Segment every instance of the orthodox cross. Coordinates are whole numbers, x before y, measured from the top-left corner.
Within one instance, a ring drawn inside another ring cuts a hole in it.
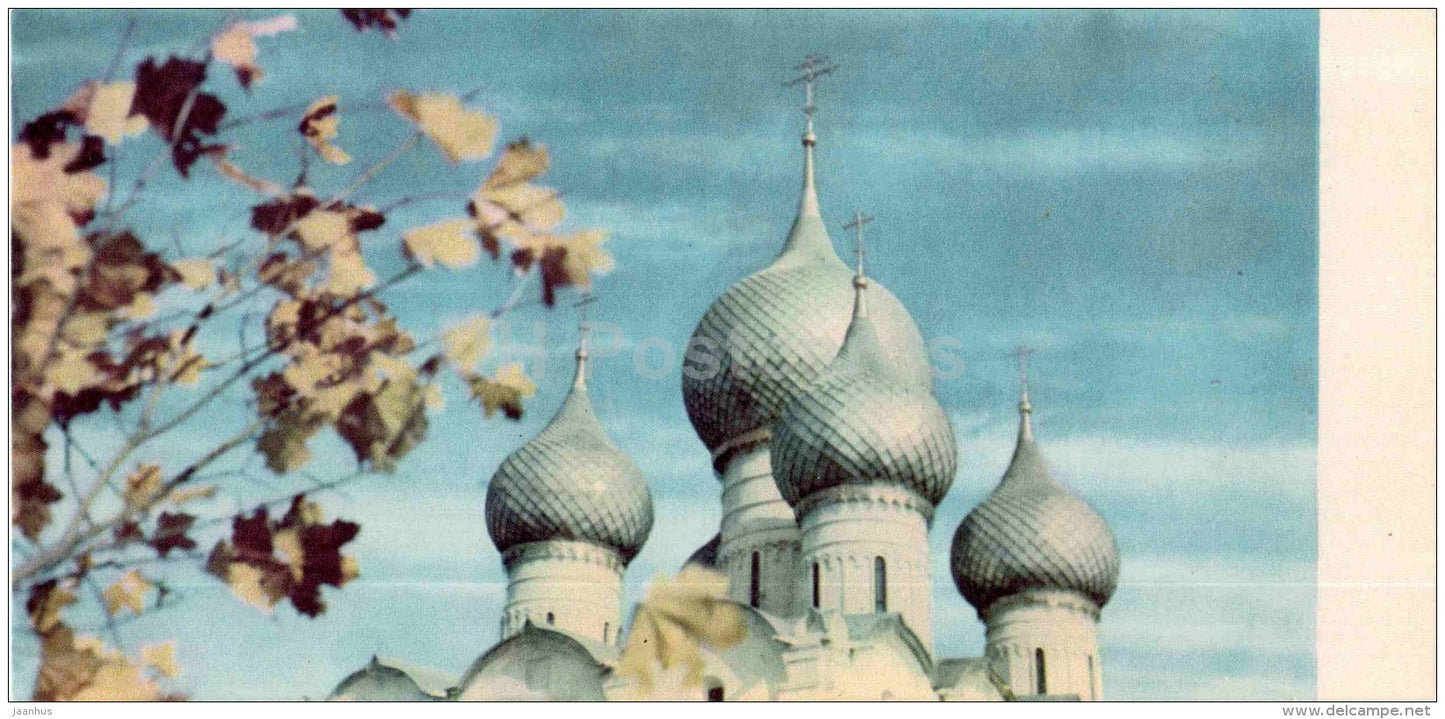
[[[1037,350],[1020,344],[1016,349],[1014,354],[1017,359],[1020,386],[1026,402],[1028,387],[1027,367],[1028,357]]]
[[[804,88],[804,102],[803,111],[811,124],[811,117],[816,108],[814,101],[814,82],[821,77],[837,70],[837,66],[832,64],[826,56],[818,53],[811,53],[805,57],[803,62],[794,68],[800,74],[794,79],[784,83],[784,87],[792,87],[802,84]]]
[[[874,221],[875,217],[865,215],[855,209],[854,218],[844,225],[844,229],[854,230],[855,234],[856,269],[858,277],[863,277],[863,271],[865,250],[864,245],[864,226]]]
[[[575,305],[579,310],[579,352],[586,353],[591,326],[590,322],[592,305],[596,302],[596,297],[588,291],[583,293],[582,297]]]

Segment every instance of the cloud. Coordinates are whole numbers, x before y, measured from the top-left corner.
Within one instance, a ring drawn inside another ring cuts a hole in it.
[[[606,228],[613,241],[629,243],[633,251],[649,248],[638,247],[635,243],[655,244],[673,258],[678,252],[702,249],[711,253],[723,248],[733,249],[760,243],[776,244],[778,239],[768,234],[773,225],[772,218],[760,212],[749,212],[730,202],[716,200],[703,203],[574,202],[568,207],[571,214],[580,221]]]
[[[1228,139],[1145,129],[1085,129],[1026,130],[974,136],[947,135],[932,131],[881,134],[877,132],[859,134],[850,144],[872,149],[887,160],[926,167],[949,166],[968,166],[1030,175],[1059,175],[1093,171],[1172,170],[1190,169],[1225,160],[1258,157],[1263,143],[1237,138]]]

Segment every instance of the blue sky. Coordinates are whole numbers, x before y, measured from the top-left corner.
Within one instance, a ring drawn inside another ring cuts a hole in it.
[[[719,486],[682,410],[676,361],[659,380],[634,370],[634,351],[651,337],[679,349],[714,296],[773,257],[793,217],[800,169],[800,98],[780,85],[804,53],[826,52],[841,68],[820,86],[818,173],[823,212],[841,252],[850,250],[840,226],[855,205],[876,216],[869,270],[908,306],[929,340],[957,340],[966,371],[936,386],[960,441],[960,472],[933,525],[936,641],[943,655],[979,654],[983,631],[947,576],[947,546],[957,522],[991,489],[1007,463],[1016,421],[1012,346],[1034,345],[1032,390],[1038,436],[1057,473],[1096,505],[1114,528],[1123,556],[1122,585],[1100,624],[1107,690],[1112,698],[1301,698],[1314,696],[1316,331],[1317,21],[1314,12],[824,12],[820,11],[422,12],[403,24],[398,40],[354,33],[335,13],[306,11],[299,31],[259,41],[267,79],[247,98],[225,72],[208,81],[239,116],[339,93],[343,101],[340,145],[358,158],[356,167],[318,172],[315,184],[334,189],[406,137],[409,128],[388,112],[346,111],[394,89],[481,89],[475,102],[499,117],[504,137],[529,136],[552,149],[551,183],[565,190],[572,227],[605,227],[619,268],[599,284],[598,318],[621,328],[619,354],[598,361],[593,386],[604,424],[647,474],[660,515],[653,536],[628,573],[630,598],[716,532]],[[510,344],[546,350],[528,362],[541,387],[521,424],[486,421],[454,386],[428,440],[391,476],[370,478],[327,500],[326,507],[364,525],[355,546],[364,578],[330,595],[330,612],[312,621],[283,608],[267,618],[243,606],[210,578],[174,572],[185,603],[122,628],[127,644],[176,637],[184,687],[198,698],[316,698],[376,652],[460,672],[495,641],[504,578],[482,522],[485,481],[502,458],[546,422],[565,389],[574,317],[529,306],[514,315]],[[105,72],[128,15],[139,21],[126,62],[184,49],[226,21],[221,11],[13,13],[13,119],[24,120],[60,103],[78,83]],[[209,175],[187,184],[169,176],[155,186],[136,227],[193,255],[245,232],[245,196]],[[418,336],[497,303],[509,290],[502,270],[484,266],[400,287],[390,303]],[[449,167],[427,147],[391,168],[358,197],[379,204],[406,194],[474,188],[476,166]],[[248,169],[283,180],[294,172],[289,120],[245,127],[237,156]],[[375,267],[395,267],[397,231],[457,213],[452,204],[418,203],[396,213],[367,253]],[[165,463],[244,413],[242,393],[196,432],[155,450]],[[349,451],[331,437],[316,443],[318,474],[349,472]],[[238,494],[265,497],[299,485],[256,470]],[[15,692],[29,693],[35,649],[17,642]],[[145,138],[119,160],[133,174],[155,150]],[[115,441],[101,426],[87,438],[98,446]]]

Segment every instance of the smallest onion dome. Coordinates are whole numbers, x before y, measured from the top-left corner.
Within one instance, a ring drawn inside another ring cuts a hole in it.
[[[585,333],[577,351],[576,375],[571,390],[553,419],[536,437],[507,457],[490,480],[486,500],[487,528],[495,546],[504,553],[515,545],[549,540],[577,540],[617,551],[625,565],[633,559],[646,541],[653,523],[653,506],[647,483],[636,465],[607,437],[589,401],[586,380],[587,351]]]
[[[884,348],[867,307],[868,281],[863,272],[861,247],[856,273],[853,317],[840,351],[809,389],[788,404],[774,428],[771,449],[772,470],[782,496],[794,509],[809,496],[831,488],[849,485],[889,485],[907,490],[935,508],[950,488],[957,465],[956,447],[950,421],[927,385],[908,377],[902,370],[911,362]],[[869,219],[856,214],[854,227]]]
[[[1071,591],[1085,596],[1102,609],[1116,589],[1119,572],[1119,558],[1115,539],[1104,519],[1086,502],[1053,479],[1032,435],[1031,408],[1025,383],[1022,391],[1020,433],[1012,461],[994,492],[967,515],[954,535],[951,551],[951,569],[956,586],[967,601],[983,614],[998,599],[1033,589]]]

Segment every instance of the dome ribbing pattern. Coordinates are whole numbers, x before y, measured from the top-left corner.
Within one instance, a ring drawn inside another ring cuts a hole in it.
[[[860,274],[852,321],[839,354],[809,389],[789,404],[772,432],[772,468],[782,497],[795,507],[807,496],[829,488],[845,485],[884,484],[906,489],[935,506],[951,486],[957,463],[957,453],[950,422],[927,385],[921,385],[907,374],[908,356],[881,343],[872,315],[867,281]]]
[[[1069,590],[1084,595],[1101,607],[1111,598],[1118,582],[1119,558],[1115,539],[1104,520],[1090,505],[1053,479],[1033,438],[1029,417],[1031,409],[1024,395],[1019,441],[1013,459],[997,488],[962,521],[954,537],[951,554],[952,573],[959,591],[977,610],[984,611],[1001,598],[1031,589]]]
[[[645,543],[653,523],[653,506],[647,483],[634,463],[607,437],[591,406],[585,383],[585,352],[579,352],[576,382],[551,422],[532,440],[507,457],[489,483],[486,501],[487,530],[500,552],[519,544],[556,539],[581,540],[617,551],[625,563],[631,560]]]
[[[737,438],[773,426],[787,403],[807,389],[839,351],[849,326],[852,271],[837,257],[820,214],[813,179],[812,143],[805,138],[805,173],[799,211],[784,249],[773,264],[735,284],[713,303],[695,329],[689,345],[718,359],[717,366],[688,361],[681,381],[686,411],[699,437],[715,453]],[[873,319],[879,342],[900,360],[900,374],[920,386],[931,387],[931,373],[925,344],[915,323],[901,303],[883,287],[873,288]]]

